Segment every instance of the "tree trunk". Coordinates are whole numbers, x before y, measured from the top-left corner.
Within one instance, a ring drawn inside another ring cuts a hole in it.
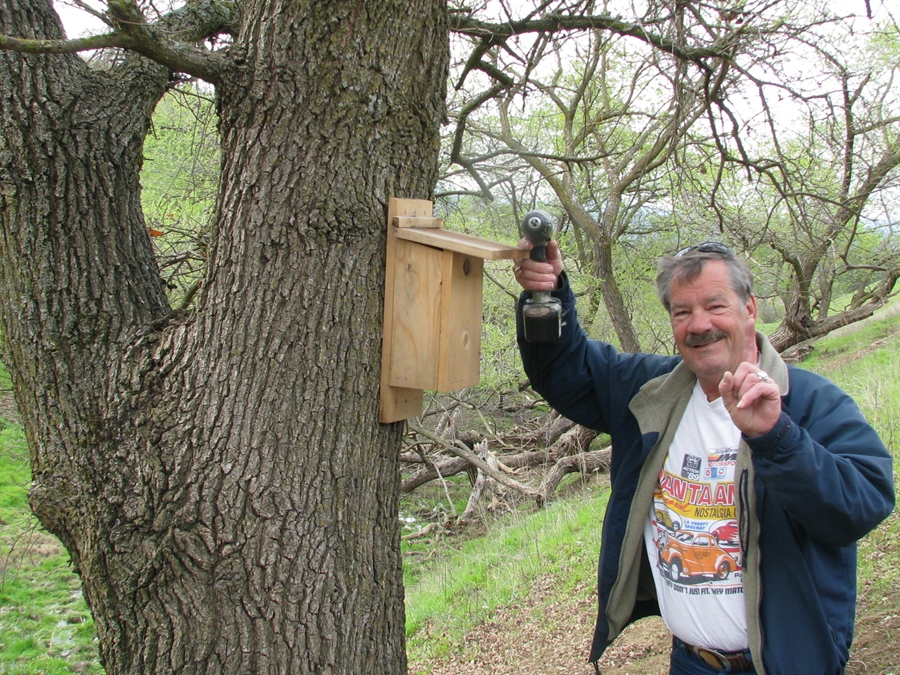
[[[403,596],[397,506],[401,426],[377,423],[380,351],[386,203],[390,196],[428,198],[435,184],[448,55],[446,5],[440,0],[274,4],[261,1],[243,3],[243,25],[228,52],[218,95],[223,157],[218,215],[204,295],[194,313],[176,316],[167,306],[138,203],[141,147],[152,107],[168,86],[168,71],[136,58],[93,71],[76,57],[2,55],[0,177],[3,337],[32,454],[34,511],[69,549],[96,621],[107,673],[406,673]],[[5,34],[52,36],[60,30],[47,0],[11,0],[0,5],[0,29]]]
[[[639,340],[631,317],[626,307],[624,298],[615,275],[612,257],[611,245],[604,241],[596,243],[595,250],[595,274],[600,280],[600,288],[606,307],[620,343],[620,347],[624,352],[635,353],[641,351]]]

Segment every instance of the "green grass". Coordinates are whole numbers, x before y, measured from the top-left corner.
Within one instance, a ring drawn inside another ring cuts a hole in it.
[[[607,496],[607,490],[597,489],[570,500],[555,502],[541,511],[511,514],[502,522],[491,527],[489,535],[468,540],[456,549],[449,549],[437,560],[418,572],[415,581],[406,585],[406,623],[409,651],[412,657],[432,658],[445,649],[460,644],[465,634],[475,625],[490,617],[498,607],[526,596],[536,578],[551,573],[565,579],[566,588],[595,578],[600,529]],[[436,633],[442,636],[440,642],[430,639]]]
[[[80,581],[69,565],[69,558],[55,538],[43,531],[29,509],[27,498],[30,473],[24,435],[20,426],[2,421],[0,433],[0,672],[21,675],[49,675],[75,673],[101,673],[94,624],[80,590]]]

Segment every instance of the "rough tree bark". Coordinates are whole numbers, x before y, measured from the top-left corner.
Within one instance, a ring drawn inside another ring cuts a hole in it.
[[[180,316],[168,307],[141,213],[139,179],[142,145],[154,105],[169,85],[174,69],[128,54],[98,71],[72,55],[27,55],[0,51],[0,325],[33,463],[32,506],[44,525],[63,540],[79,573],[99,632],[101,657],[108,673],[406,673],[402,577],[396,507],[401,427],[377,422],[383,278],[386,203],[390,196],[429,198],[435,185],[448,56],[448,27],[444,0],[277,3],[247,0],[235,25],[234,44],[194,70],[215,75],[223,159],[216,231],[203,298],[194,312]],[[0,33],[23,38],[60,38],[60,27],[49,0],[0,1]]]

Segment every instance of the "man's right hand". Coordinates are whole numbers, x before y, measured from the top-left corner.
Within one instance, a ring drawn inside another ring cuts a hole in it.
[[[552,240],[547,244],[546,261],[540,262],[527,258],[513,260],[514,265],[513,270],[517,281],[524,290],[531,291],[551,291],[557,288],[558,278],[563,269],[562,255],[556,240]],[[518,247],[530,250],[533,246],[532,242],[523,238],[518,243]]]

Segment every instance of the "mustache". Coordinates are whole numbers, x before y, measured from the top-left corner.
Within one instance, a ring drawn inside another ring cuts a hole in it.
[[[727,338],[727,334],[723,331],[714,329],[700,333],[692,333],[687,335],[684,341],[684,345],[691,347],[704,345],[723,339]]]

